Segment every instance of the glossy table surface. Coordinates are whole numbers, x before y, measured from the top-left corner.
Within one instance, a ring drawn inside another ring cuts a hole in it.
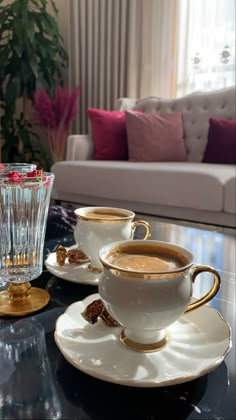
[[[80,419],[88,420],[97,419],[105,420],[120,419],[131,419],[160,420],[169,418],[174,419],[236,419],[235,397],[236,393],[235,364],[235,260],[236,256],[235,231],[218,227],[200,225],[161,219],[143,215],[137,215],[150,223],[152,230],[152,239],[173,242],[188,248],[195,256],[195,264],[205,264],[213,266],[219,271],[222,280],[221,289],[209,305],[221,313],[223,317],[231,326],[233,347],[223,362],[213,371],[192,381],[167,387],[142,388],[130,387],[103,381],[90,376],[69,364],[62,355],[55,343],[54,339],[55,323],[58,317],[63,314],[68,306],[98,291],[97,286],[77,284],[57,278],[47,271],[45,267],[41,277],[32,282],[32,286],[42,287],[50,292],[50,304],[40,312],[24,318],[37,320],[43,325],[45,333],[48,363],[47,380],[48,385],[53,391],[53,403],[55,407],[55,416],[48,417],[44,414],[39,418]],[[55,206],[49,219],[45,244],[45,257],[55,249],[56,244],[60,243],[68,246],[74,243],[73,232],[74,220],[72,211],[60,213],[55,217],[57,211]],[[31,391],[37,385],[26,380],[22,374],[22,385],[25,395],[24,405],[29,402]],[[205,281],[199,282],[200,286],[194,288],[194,296],[199,298],[211,280],[206,276]],[[17,322],[15,318],[0,316],[0,328],[8,327]],[[0,373],[0,406],[5,403],[1,398],[1,387],[5,385]],[[16,418],[10,408],[3,419]],[[6,381],[14,388],[14,381],[11,376]]]

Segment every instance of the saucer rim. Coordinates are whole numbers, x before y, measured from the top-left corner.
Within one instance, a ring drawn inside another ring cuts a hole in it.
[[[154,380],[147,381],[141,380],[128,379],[122,380],[105,375],[88,368],[84,368],[80,363],[79,367],[69,355],[65,352],[61,346],[59,336],[57,332],[59,320],[68,312],[73,305],[76,305],[84,302],[84,303],[88,304],[92,301],[100,298],[99,293],[95,293],[87,296],[79,301],[73,303],[67,307],[63,314],[60,315],[56,321],[55,326],[54,335],[54,339],[59,350],[67,361],[78,370],[90,376],[103,381],[123,386],[135,387],[140,388],[154,388],[172,386],[189,382],[205,375],[216,369],[224,360],[232,348],[232,332],[231,328],[229,324],[223,317],[221,313],[216,309],[208,305],[204,305],[200,308],[210,310],[210,312],[215,312],[219,317],[221,322],[225,324],[228,330],[228,346],[220,357],[214,362],[210,364],[206,367],[195,373],[191,373],[187,375],[177,377],[167,380],[158,382]],[[155,356],[155,352],[153,353],[149,353],[150,357]],[[186,319],[185,314],[181,318]],[[86,302],[88,299],[88,303]]]
[[[77,284],[98,286],[99,280],[97,277],[94,279],[91,278],[94,274],[88,271],[88,277],[91,277],[86,280],[82,280],[82,281],[78,278],[74,278],[72,279],[67,277],[65,273],[65,276],[62,271],[60,274],[61,267],[58,265],[56,269],[54,270],[53,266],[48,261],[49,257],[50,258],[56,257],[56,252],[52,252],[47,255],[47,256],[44,262],[45,266],[49,272],[55,276],[56,277],[69,282]],[[84,268],[88,266],[89,262],[85,262],[85,263],[78,264],[78,266],[76,272],[78,273],[80,268]],[[69,247],[65,247],[67,251],[68,250],[69,250],[77,248],[76,244],[73,245]],[[70,268],[69,263],[65,266]],[[71,269],[72,270],[74,266],[72,266]]]

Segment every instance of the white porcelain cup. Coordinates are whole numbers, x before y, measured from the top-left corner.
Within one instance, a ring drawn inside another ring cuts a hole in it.
[[[110,207],[91,207],[83,207],[75,210],[77,221],[74,232],[74,240],[81,249],[90,259],[90,263],[88,269],[93,272],[102,272],[103,268],[102,264],[99,258],[99,250],[105,245],[112,242],[123,240],[133,239],[134,233],[137,226],[142,225],[146,228],[146,233],[144,239],[147,239],[150,235],[151,230],[149,225],[146,221],[140,220],[134,221],[135,213],[130,210]]]
[[[133,241],[121,241],[104,246],[98,253],[104,269],[99,282],[99,293],[104,305],[110,314],[120,323],[123,328],[120,338],[125,345],[137,351],[156,351],[166,344],[168,340],[167,328],[176,321],[185,313],[198,308],[213,298],[219,290],[221,280],[218,272],[210,266],[201,265],[193,267],[194,257],[190,251],[175,244],[152,240],[144,241],[137,240]],[[191,302],[194,281],[201,272],[209,272],[213,275],[214,281],[210,290],[200,299]]]

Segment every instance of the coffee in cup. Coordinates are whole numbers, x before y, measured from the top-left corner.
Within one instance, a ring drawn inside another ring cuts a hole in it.
[[[118,266],[120,268],[131,271],[148,272],[167,272],[175,270],[186,265],[187,261],[182,255],[179,255],[175,252],[167,251],[160,248],[155,253],[151,251],[148,243],[146,247],[142,247],[141,253],[137,246],[124,248],[121,252],[116,252],[110,256],[109,261],[112,265]]]
[[[214,268],[205,265],[193,266],[194,256],[189,250],[173,243],[152,240],[144,241],[130,241],[126,240],[108,244],[100,250],[99,255],[104,271],[100,278],[99,285],[99,293],[104,306],[111,315],[123,328],[120,336],[122,343],[134,350],[143,352],[156,351],[166,344],[168,337],[166,330],[169,326],[179,319],[183,314],[198,308],[212,299],[218,291],[220,286],[220,275]],[[214,283],[208,292],[201,298],[191,302],[193,285],[196,278],[201,272],[209,272],[213,275]]]
[[[110,207],[92,207],[83,207],[75,210],[75,214],[77,219],[77,223],[74,232],[75,241],[81,249],[90,259],[89,270],[95,272],[102,272],[103,266],[99,258],[99,250],[105,245],[112,242],[123,240],[133,239],[135,230],[140,225],[144,226],[146,231],[144,239],[148,239],[151,233],[150,225],[145,220],[138,220],[134,221],[135,213],[130,210]]]

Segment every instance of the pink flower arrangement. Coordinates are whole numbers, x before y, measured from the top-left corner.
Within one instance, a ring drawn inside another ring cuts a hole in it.
[[[75,117],[77,112],[77,101],[80,91],[80,86],[77,86],[73,91],[69,92],[68,86],[64,87],[58,86],[55,91],[54,98],[50,98],[45,89],[41,88],[35,92],[33,103],[34,117],[37,123],[44,127],[47,133],[49,144],[51,154],[54,162],[63,160],[66,141],[71,123]]]
[[[34,170],[23,174],[16,171],[11,171],[4,176],[3,180],[4,184],[8,185],[11,184],[20,184],[21,187],[26,187],[30,184],[27,183],[30,181],[32,187],[32,183],[43,183],[44,186],[50,185],[50,181],[42,170]]]

